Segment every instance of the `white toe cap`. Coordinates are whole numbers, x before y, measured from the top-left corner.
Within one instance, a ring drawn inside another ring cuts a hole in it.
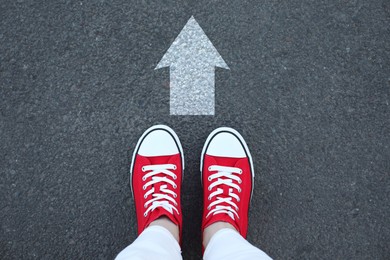
[[[173,155],[179,153],[179,148],[171,134],[165,130],[161,129],[156,129],[148,133],[141,142],[138,152],[139,155],[146,156],[156,156]]]
[[[247,156],[245,152],[245,150],[239,139],[233,133],[229,132],[222,132],[218,133],[211,139],[206,151],[206,154],[214,156],[225,157],[242,158]]]

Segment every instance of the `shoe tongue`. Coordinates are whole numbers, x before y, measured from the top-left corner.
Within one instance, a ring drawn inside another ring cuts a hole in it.
[[[211,158],[210,157],[211,164],[215,164],[223,166],[232,167],[236,167],[242,169],[246,167],[248,160],[246,157],[240,158],[228,158],[224,157],[210,156]],[[233,189],[233,193],[237,193],[237,190],[236,190],[231,187],[227,185],[220,185],[216,188],[221,188],[223,193],[219,195],[217,195],[217,197],[230,198],[231,196],[229,195],[231,190]],[[220,204],[219,205],[231,207],[231,205],[225,202]]]
[[[173,164],[177,165],[176,155],[172,155],[168,156],[151,157],[147,158],[150,160],[151,164]],[[153,184],[153,186],[155,188],[155,192],[160,192],[161,186],[163,185],[167,185],[171,190],[171,185],[165,182],[160,182]],[[158,174],[154,176],[157,177],[162,177],[171,178],[171,177],[165,174],[161,173]],[[173,171],[171,168],[170,171]]]
[[[152,185],[154,188],[154,192],[157,193],[163,193],[161,190],[161,186],[166,184],[167,183],[159,182],[157,183],[156,183]],[[155,175],[161,177],[163,176]]]
[[[215,198],[215,200],[218,200],[218,198],[230,198],[229,193],[229,187],[225,185],[223,185],[218,188],[222,188],[222,194],[217,195]],[[227,204],[229,203],[224,202],[217,204],[220,206],[226,206],[230,207],[231,205]]]
[[[222,186],[223,192],[221,195],[221,196],[226,197],[230,197],[229,194],[230,187],[226,185],[224,185]]]

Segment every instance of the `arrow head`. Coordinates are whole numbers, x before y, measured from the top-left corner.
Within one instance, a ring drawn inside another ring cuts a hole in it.
[[[188,66],[189,63],[194,65],[213,66],[229,69],[228,65],[225,62],[202,29],[196,21],[194,17],[192,16],[182,30],[158,64],[155,69],[171,66]]]

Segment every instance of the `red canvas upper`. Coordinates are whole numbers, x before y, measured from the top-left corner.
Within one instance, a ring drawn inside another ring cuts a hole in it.
[[[132,178],[132,187],[136,210],[138,229],[138,234],[142,233],[145,228],[153,221],[162,216],[166,216],[179,227],[181,238],[182,223],[181,200],[181,193],[182,171],[183,173],[181,155],[179,154],[164,156],[159,156],[147,157],[137,154],[134,162]],[[177,168],[166,170],[175,174],[176,178],[160,172],[155,175],[145,178],[147,174],[152,172],[152,170],[146,170],[147,166],[153,165],[175,165]],[[156,193],[169,197],[173,202],[166,198],[162,198],[153,202],[151,202],[145,206],[146,203],[156,197]],[[152,205],[156,205],[160,203],[170,204],[167,209],[160,205],[152,209],[146,214],[147,209]],[[145,187],[145,186],[157,178],[164,178],[169,181],[160,180],[159,182]],[[171,194],[163,191],[167,189],[175,193]],[[176,208],[178,212],[177,212],[172,208]],[[154,192],[151,191],[154,187]]]
[[[214,223],[220,221],[229,223],[235,227],[243,237],[246,237],[248,224],[248,212],[252,188],[252,174],[249,160],[247,157],[239,158],[218,157],[205,154],[203,160],[202,180],[204,193],[204,205],[202,223],[202,230]],[[211,167],[213,166],[232,167],[241,170],[243,173],[230,173],[227,175],[234,175],[233,179],[223,176],[210,180],[209,177],[219,172]],[[237,215],[232,211],[224,210],[232,213],[217,213],[218,210],[213,213],[209,214],[211,211],[216,209],[217,205],[212,205],[212,203],[221,199],[225,199],[236,205],[238,209],[227,202],[218,203],[218,206],[229,207],[236,211]],[[209,190],[213,182],[217,182],[218,179],[231,181],[231,183],[236,187],[231,187],[225,184],[221,184],[214,187]],[[222,190],[222,194],[214,196],[209,201],[209,196],[214,192],[218,191],[218,189]],[[239,199],[235,198],[230,195],[231,193],[236,194]],[[240,191],[235,188],[240,187]]]

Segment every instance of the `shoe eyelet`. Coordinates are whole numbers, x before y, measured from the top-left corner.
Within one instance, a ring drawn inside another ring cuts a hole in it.
[[[238,198],[237,201],[240,202],[240,198]]]
[[[177,198],[177,195],[176,194],[172,195],[175,197],[173,198]]]
[[[175,181],[177,179],[177,175],[174,175],[173,178]]]
[[[209,185],[208,190],[209,191],[211,191],[211,187]]]
[[[176,170],[177,168],[177,166],[175,164],[173,167],[173,170]]]
[[[147,206],[148,205],[144,204],[144,208],[147,208]]]
[[[211,199],[210,195],[208,198],[209,202]]]
[[[148,196],[144,195],[144,199],[148,198],[146,197]]]
[[[145,181],[146,181],[146,177],[142,177],[142,180]]]
[[[243,182],[240,180],[238,180],[238,183],[241,184]]]
[[[212,180],[210,175],[208,178],[208,181],[211,181]]]
[[[238,172],[241,174],[244,172],[241,170]]]
[[[242,188],[238,189],[238,192],[241,193],[241,189]]]
[[[210,210],[212,208],[209,206],[208,205],[207,210]]]
[[[143,190],[146,190],[146,185],[143,185]]]
[[[209,166],[208,169],[208,171],[211,171],[211,166]]]
[[[175,185],[174,183],[173,188],[176,189],[177,187],[176,183]]]
[[[145,167],[142,167],[141,171],[142,169],[142,172],[145,172]]]
[[[147,216],[146,212],[142,215],[144,215],[145,218]]]

